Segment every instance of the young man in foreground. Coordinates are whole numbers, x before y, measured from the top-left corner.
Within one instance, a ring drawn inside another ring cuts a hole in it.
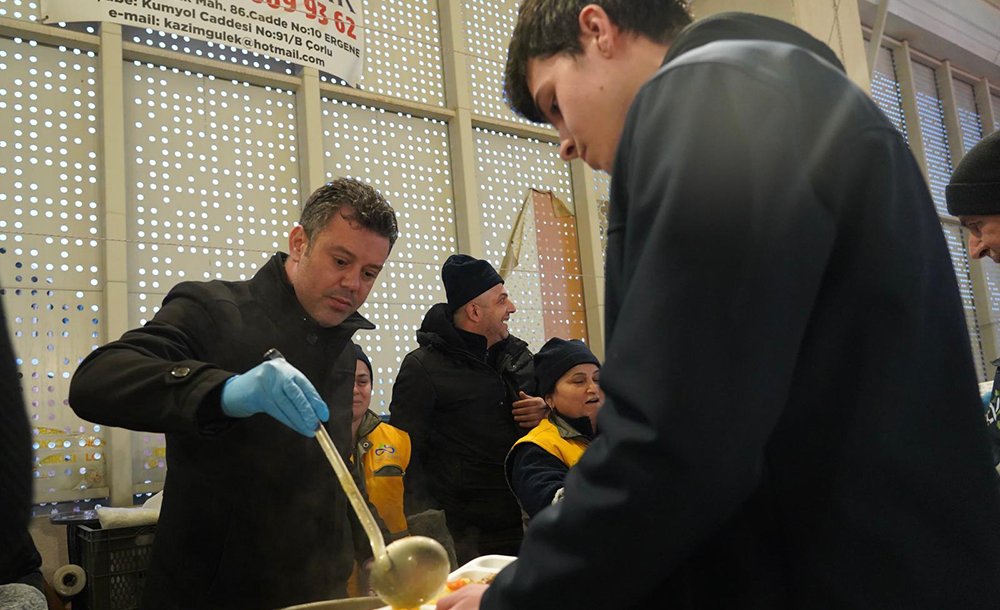
[[[831,49],[791,25],[759,16],[724,13],[688,26],[684,8],[671,0],[527,0],[522,6],[509,51],[505,89],[518,113],[558,128],[563,156],[612,173],[607,255],[607,353],[601,379],[608,399],[598,418],[601,433],[566,479],[564,502],[539,514],[528,529],[518,558],[488,588],[471,585],[439,603],[438,608],[534,609],[627,608],[995,608],[1000,595],[1000,497],[981,417],[973,365],[954,273],[926,185],[904,141],[868,97],[848,80]]]

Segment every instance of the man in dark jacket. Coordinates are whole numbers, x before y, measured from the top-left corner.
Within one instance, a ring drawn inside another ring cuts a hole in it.
[[[950,214],[958,217],[961,223],[968,231],[969,254],[973,259],[990,258],[993,262],[1000,263],[1000,130],[981,140],[964,156],[954,172],[946,189],[947,208]],[[994,464],[1000,469],[1000,393],[1000,367],[995,373],[992,391],[984,400],[986,423],[992,445]],[[994,365],[1000,364],[1000,361],[993,361]]]
[[[516,310],[500,276],[488,262],[460,254],[449,257],[441,269],[448,302],[435,305],[427,312],[417,336],[420,347],[406,355],[394,385],[390,408],[392,424],[410,434],[413,453],[404,491],[407,515],[430,509],[443,509],[460,564],[484,554],[516,554],[522,537],[520,509],[504,478],[504,458],[515,441],[547,415],[543,399],[527,395],[533,392],[533,358],[525,342],[509,334],[506,321]]]
[[[356,330],[375,327],[355,311],[367,298],[397,236],[397,223],[392,207],[372,188],[354,180],[338,179],[318,189],[303,207],[300,222],[289,234],[289,254],[278,252],[248,281],[185,282],[174,287],[151,322],[90,354],[76,371],[70,387],[70,405],[83,418],[105,424],[166,433],[168,473],[151,565],[144,591],[143,608],[267,609],[342,596],[355,557],[368,543],[353,535],[349,505],[317,442],[312,438],[321,421],[346,459],[350,452],[355,351],[350,339]],[[260,362],[271,347],[280,350],[284,357]]]
[[[851,83],[828,47],[789,24],[758,16],[724,13],[685,27],[684,8],[672,0],[527,0],[522,6],[508,56],[506,91],[515,110],[558,128],[564,159],[578,158],[612,173],[607,261],[607,355],[601,381],[608,397],[597,424],[602,432],[566,478],[564,501],[531,521],[518,560],[498,575],[490,589],[466,587],[437,607],[504,609],[668,608],[867,609],[995,609],[1000,599],[1000,492],[983,426],[972,359],[954,272],[928,190],[904,140],[863,91]]]
[[[29,532],[32,492],[31,440],[28,419],[22,398],[22,393],[15,364],[15,355],[8,335],[2,298],[0,301],[0,608],[45,609],[46,603],[43,578],[40,571],[41,559]]]

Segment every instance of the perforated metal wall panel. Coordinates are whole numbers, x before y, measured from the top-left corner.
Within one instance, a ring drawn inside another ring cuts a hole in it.
[[[279,59],[219,43],[190,38],[186,36],[129,26],[122,26],[123,39],[139,44],[157,48],[225,62],[229,64],[287,74],[295,74],[297,66]]]
[[[498,268],[505,254],[518,212],[530,190],[553,191],[573,212],[574,208],[568,164],[561,159],[556,145],[485,130],[477,129],[475,133],[477,156],[477,178],[479,201],[483,216],[482,239],[485,258]],[[539,349],[546,339],[544,330],[537,244],[534,238],[536,230],[534,216],[529,207],[526,216],[523,241],[518,266],[507,280],[506,287],[519,311],[511,316],[509,326],[512,333],[526,341],[533,350]],[[580,314],[566,312],[567,316]]]
[[[515,23],[520,0],[465,0],[462,4],[462,13],[467,32],[466,43],[474,112],[485,116],[524,123],[528,122],[512,112],[503,101],[503,73],[511,34]]]
[[[952,166],[948,136],[944,121],[943,107],[940,98],[935,70],[929,66],[913,62],[917,106],[927,161],[929,186],[936,208],[940,214],[947,214],[945,188],[951,176]],[[968,256],[960,227],[949,223],[942,223],[955,269],[970,335],[970,340],[979,378],[985,377],[985,369],[968,261]]]
[[[77,418],[67,406],[68,382],[79,361],[102,340],[103,318],[99,204],[96,70],[98,61],[93,53],[49,47],[0,37],[0,225],[0,281],[32,426],[35,446],[36,501],[51,501],[105,485],[104,430]]]
[[[1000,131],[1000,95],[991,94],[990,96],[992,104],[994,120],[994,131]]]
[[[151,318],[167,289],[183,280],[246,279],[277,249],[287,249],[287,233],[298,219],[299,196],[294,93],[218,79],[210,76],[133,62],[125,66],[126,143],[130,164],[127,173],[127,198],[134,203],[128,223],[133,240],[129,245],[129,293],[136,299],[129,324],[136,327]]]
[[[872,74],[871,87],[872,98],[893,124],[903,135],[905,140],[908,136],[902,102],[902,97],[895,66],[894,51],[884,47],[880,47],[878,52],[875,66]]]
[[[975,93],[973,85],[958,79],[953,79],[953,87],[960,128],[962,135],[963,148],[966,153],[983,137],[982,125],[975,98]]]
[[[359,88],[389,96],[397,97],[432,105],[444,106],[445,101],[437,0],[408,0],[404,2],[389,0],[365,0],[364,5],[366,28],[366,60]]]
[[[610,189],[610,175],[601,171],[593,171],[595,197],[598,203],[599,231],[601,240],[602,258],[603,263],[602,268],[606,266],[607,250],[607,237]]]
[[[403,357],[417,347],[416,333],[426,312],[433,304],[446,301],[440,278],[440,266],[456,248],[454,207],[449,165],[448,129],[445,123],[328,99],[323,99],[323,115],[326,171],[328,179],[350,176],[369,183],[381,192],[397,212],[400,235],[387,263],[360,312],[378,327],[373,331],[359,332],[354,338],[366,351],[372,362],[374,374],[371,409],[385,414],[391,401],[391,389]]]
[[[939,213],[947,214],[944,192],[952,171],[952,164],[947,131],[945,127],[943,109],[938,89],[935,70],[931,67],[914,61],[913,65],[918,113],[928,167],[928,177],[931,193]]]
[[[39,4],[38,0],[0,0],[0,17],[35,22],[39,21]]]
[[[982,271],[985,278],[986,287],[989,298],[989,309],[984,313],[981,308],[977,313],[980,320],[988,320],[989,324],[983,324],[981,330],[982,334],[992,333],[994,346],[1000,346],[1000,266],[987,259],[982,263]],[[984,357],[988,362],[1000,357],[1000,353],[984,353]],[[986,371],[989,372],[989,366]]]
[[[299,198],[294,95],[289,92],[218,79],[206,75],[134,62],[125,65],[127,180],[128,218],[129,327],[141,326],[154,315],[167,291],[182,280],[247,279],[277,250],[287,251],[287,233],[298,219]],[[133,433],[133,475],[136,486],[163,480],[165,468],[163,436],[158,434]]]
[[[966,247],[967,239],[964,229],[957,225],[949,223],[941,223],[958,280],[959,290],[969,332],[971,346],[977,374],[980,381],[987,381],[987,374],[986,363],[984,358],[978,318],[975,305]]]

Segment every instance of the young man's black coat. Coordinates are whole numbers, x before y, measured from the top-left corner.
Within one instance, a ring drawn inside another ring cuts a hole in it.
[[[601,380],[608,399],[597,420],[601,433],[566,479],[564,503],[538,514],[527,531],[519,561],[498,577],[483,599],[484,610],[585,608],[766,609],[996,609],[1000,603],[1000,497],[984,428],[965,322],[953,267],[928,190],[905,142],[871,100],[823,55],[829,50],[803,32],[760,40],[789,27],[761,17],[724,16],[696,23],[676,41],[659,72],[641,89],[630,110],[614,163],[608,235],[607,352]]]

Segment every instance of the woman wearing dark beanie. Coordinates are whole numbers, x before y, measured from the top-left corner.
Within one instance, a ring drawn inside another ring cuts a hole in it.
[[[514,444],[505,461],[507,479],[522,509],[526,522],[545,507],[561,500],[564,480],[569,469],[578,461],[596,433],[596,416],[606,397],[599,384],[600,362],[582,341],[553,338],[548,341],[534,357],[535,374],[538,392],[551,410],[549,416]]]

